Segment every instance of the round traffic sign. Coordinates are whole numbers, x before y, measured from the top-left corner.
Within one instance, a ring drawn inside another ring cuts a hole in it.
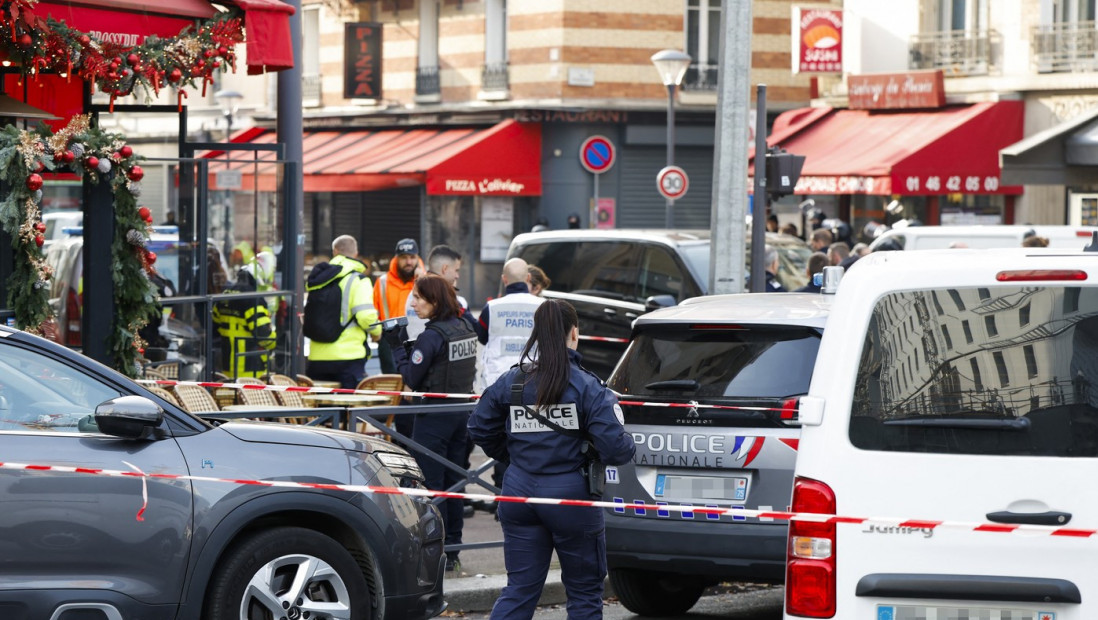
[[[581,144],[580,153],[580,161],[584,168],[594,174],[600,174],[610,169],[615,160],[616,152],[613,144],[607,137],[596,135],[588,138]]]
[[[672,200],[678,199],[685,195],[687,191],[689,183],[686,172],[681,168],[677,166],[668,166],[659,171],[657,178],[657,188],[660,194],[666,198]]]

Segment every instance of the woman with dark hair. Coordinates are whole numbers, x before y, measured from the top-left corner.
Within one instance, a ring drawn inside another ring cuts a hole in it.
[[[417,279],[412,291],[413,309],[419,318],[427,320],[424,331],[408,348],[398,339],[391,341],[395,363],[407,386],[414,391],[445,393],[472,393],[476,370],[477,336],[470,323],[460,318],[462,312],[453,285],[438,275],[426,274]],[[468,416],[452,413],[416,414],[412,439],[453,463],[462,464],[466,454]],[[423,473],[427,487],[432,490],[444,490],[465,479],[437,461],[422,454],[415,454]],[[446,546],[461,544],[463,525],[463,500],[451,498],[444,500],[440,506],[445,526],[445,542]],[[461,573],[457,551],[447,553],[446,570]],[[388,330],[384,335],[390,339],[398,330]]]
[[[586,500],[592,497],[583,469],[592,458],[589,442],[603,464],[622,465],[632,460],[635,444],[623,425],[623,414],[614,394],[593,374],[580,367],[578,317],[571,303],[550,298],[535,311],[533,331],[521,354],[519,365],[506,372],[484,392],[469,422],[469,434],[488,456],[510,464],[504,476],[503,495]],[[548,572],[552,552],[556,550],[568,599],[567,607],[569,620],[602,618],[603,581],[606,575],[604,522],[601,509],[501,502],[496,510],[504,532],[504,553],[509,582],[492,609],[492,619],[532,618]]]

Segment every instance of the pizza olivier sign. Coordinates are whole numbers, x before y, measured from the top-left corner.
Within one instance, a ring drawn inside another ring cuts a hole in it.
[[[842,48],[843,12],[839,10],[794,7],[792,22],[792,73],[842,73]]]

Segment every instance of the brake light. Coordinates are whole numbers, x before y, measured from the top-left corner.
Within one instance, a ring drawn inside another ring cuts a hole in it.
[[[799,397],[796,397],[783,400],[779,418],[784,422],[789,423],[796,423],[798,419]]]
[[[81,325],[81,305],[82,301],[77,295],[74,289],[68,287],[66,298],[66,320],[63,329],[64,333],[62,342],[67,346],[72,346],[76,347],[81,346],[82,342]]]
[[[815,523],[795,520],[790,522],[787,556],[786,595],[786,612],[792,615],[815,618],[830,618],[836,614],[836,527],[834,523]],[[797,476],[794,483],[791,511],[798,513],[836,514],[836,498],[831,488],[823,482]]]
[[[741,330],[746,329],[741,325],[733,324],[700,323],[702,324],[690,324],[690,330]]]
[[[1001,271],[996,275],[996,279],[1001,282],[1036,281],[1080,281],[1087,280],[1087,273],[1082,270],[1073,270],[1065,269],[1061,270],[1054,269],[1050,270],[1025,270]]]

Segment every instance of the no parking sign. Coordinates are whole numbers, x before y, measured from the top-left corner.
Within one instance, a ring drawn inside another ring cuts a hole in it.
[[[615,160],[616,152],[613,143],[607,138],[600,135],[588,137],[581,145],[580,152],[580,162],[586,170],[596,175],[604,173],[611,168]]]

